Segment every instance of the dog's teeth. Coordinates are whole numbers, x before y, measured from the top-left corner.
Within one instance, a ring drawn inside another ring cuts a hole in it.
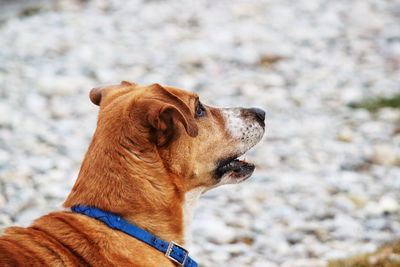
[[[247,163],[247,157],[243,155],[239,157],[238,160],[243,162]]]

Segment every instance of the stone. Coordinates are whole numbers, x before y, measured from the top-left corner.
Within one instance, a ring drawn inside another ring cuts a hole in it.
[[[381,120],[390,121],[388,122],[396,123],[400,121],[400,110],[392,108],[383,108],[378,111],[378,118]]]
[[[44,76],[39,78],[37,82],[38,84],[38,92],[45,96],[49,97],[60,96],[65,96],[77,94],[82,88],[87,89],[91,88],[90,82],[86,78],[78,76],[74,77],[54,76]]]
[[[389,166],[397,165],[400,161],[400,150],[393,146],[388,144],[378,144],[373,147],[372,153],[369,157],[370,161],[373,163],[378,165]]]
[[[10,217],[5,214],[0,213],[0,225],[3,226],[8,226],[12,225],[12,221]],[[0,235],[2,232],[2,227],[0,227]]]
[[[30,208],[19,212],[19,213],[16,218],[16,222],[17,224],[22,226],[25,227],[29,226],[32,222],[33,220],[45,214],[44,213],[44,212],[38,209],[34,208]]]
[[[5,197],[4,196],[0,194],[0,209],[3,209],[7,202],[6,201]]]
[[[386,220],[382,218],[371,218],[366,222],[366,226],[370,229],[375,230],[384,230],[387,226]]]
[[[197,233],[199,232],[206,233],[207,238],[212,242],[216,243],[217,244],[225,244],[229,243],[233,241],[235,237],[235,232],[232,228],[228,227],[225,223],[220,220],[215,220],[213,221],[202,221],[201,223],[197,225],[197,229],[195,229],[196,234]]]
[[[257,260],[252,263],[252,266],[256,266],[271,267],[278,267],[279,265],[273,262],[261,259]]]
[[[0,102],[0,125],[2,125],[4,127],[11,127],[12,123],[12,117],[13,119],[12,113],[12,109],[9,104],[8,104],[4,102]]]
[[[340,129],[339,133],[338,131],[337,139],[342,142],[352,142],[353,138],[354,138],[354,134],[350,127],[345,127],[341,129]]]
[[[0,149],[0,169],[1,167],[1,166],[7,164],[10,159],[10,157],[9,152],[6,151],[2,149]]]
[[[383,196],[380,200],[378,204],[379,207],[381,211],[381,213],[393,213],[398,211],[399,209],[399,204],[397,200],[390,196]]]
[[[379,200],[378,202],[373,202],[375,201],[368,202],[366,206],[365,207],[366,212],[371,215],[376,216],[381,215],[387,213],[393,213],[398,211],[399,209],[399,202],[390,196],[382,196]]]

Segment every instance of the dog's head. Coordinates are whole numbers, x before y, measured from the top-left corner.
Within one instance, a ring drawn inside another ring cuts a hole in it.
[[[142,86],[125,81],[118,85],[92,89],[90,96],[93,103],[100,106],[100,110],[97,131],[107,133],[109,138],[114,141],[109,144],[121,148],[119,153],[126,159],[132,159],[136,162],[142,160],[149,164],[154,161],[154,168],[159,168],[158,162],[162,163],[162,167],[174,176],[180,178],[186,192],[197,187],[202,187],[206,190],[222,184],[241,182],[250,177],[254,170],[254,165],[238,158],[260,141],[264,133],[264,125],[265,113],[261,109],[253,108],[215,108],[201,103],[199,97],[195,94],[171,87],[165,87],[155,84],[148,86]]]
[[[214,187],[224,184],[241,182],[250,177],[254,170],[254,165],[238,158],[257,143],[263,137],[265,113],[261,109],[229,108],[219,109],[202,104],[198,96],[173,87],[164,87],[157,84],[142,86],[128,82],[123,82],[119,85],[91,89],[90,98],[93,103],[100,106],[97,127],[81,167],[78,178],[63,207],[70,207],[78,204],[92,206],[121,215],[127,220],[153,233],[157,232],[161,238],[183,242],[183,230],[186,238],[195,203],[200,194]]]

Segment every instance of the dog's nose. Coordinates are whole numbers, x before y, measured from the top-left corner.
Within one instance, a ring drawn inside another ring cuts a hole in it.
[[[250,111],[254,113],[259,120],[263,122],[265,121],[265,111],[259,108],[250,108]]]

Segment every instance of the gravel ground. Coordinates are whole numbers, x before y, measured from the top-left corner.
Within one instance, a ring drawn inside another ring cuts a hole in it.
[[[124,79],[143,84],[159,83],[197,92],[205,103],[221,106],[258,106],[267,109],[267,133],[261,144],[249,153],[249,160],[257,163],[258,168],[253,178],[243,184],[222,187],[209,192],[200,200],[193,225],[193,243],[190,248],[192,256],[203,266],[324,266],[328,260],[375,250],[380,245],[400,237],[400,111],[386,108],[374,114],[364,110],[352,110],[346,105],[366,97],[387,96],[400,92],[400,2],[396,0],[328,0],[178,1],[103,0],[81,1],[59,1],[16,17],[12,12],[0,25],[0,226],[29,225],[34,218],[60,208],[75,180],[84,154],[95,128],[97,109],[88,99],[88,91],[95,86],[118,83]]]

